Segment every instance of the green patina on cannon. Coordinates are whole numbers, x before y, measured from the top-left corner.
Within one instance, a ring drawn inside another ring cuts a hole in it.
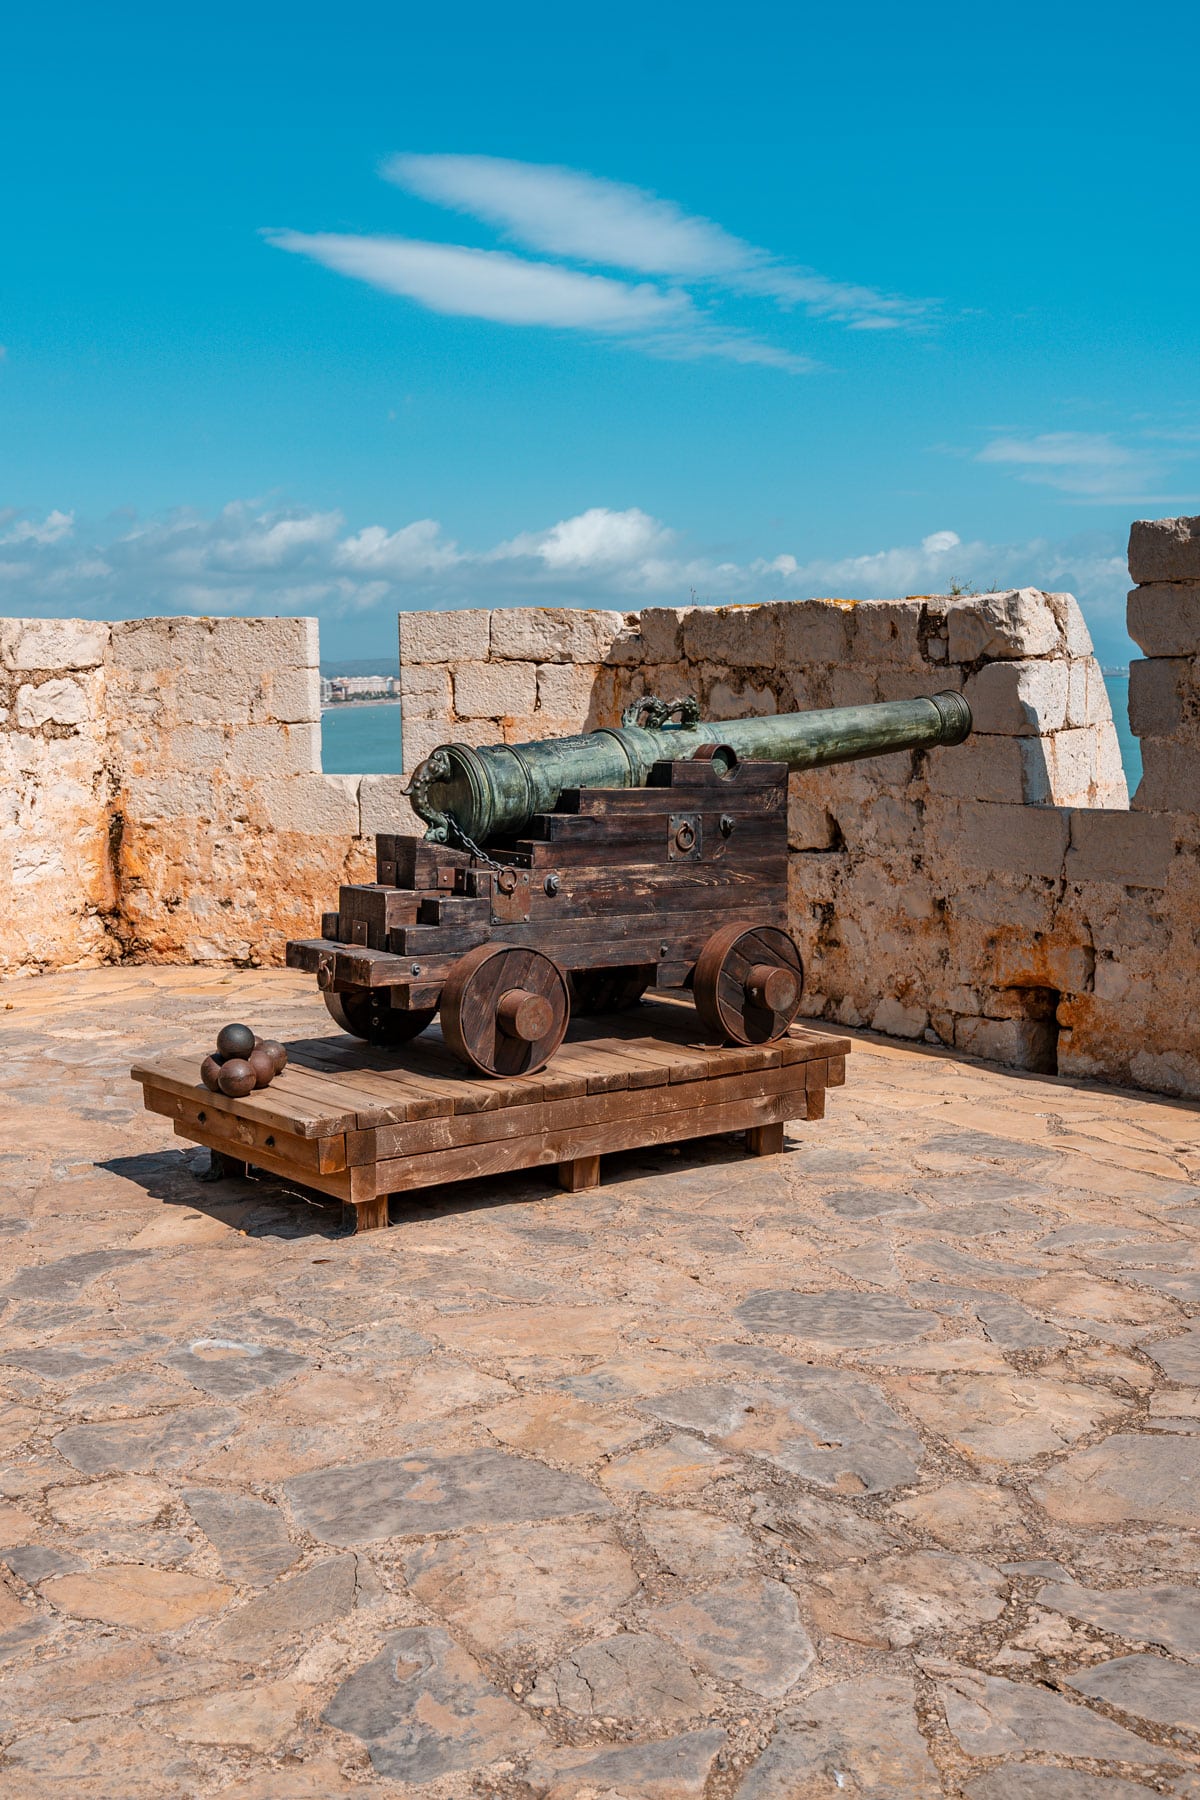
[[[787,932],[787,773],[884,754],[962,743],[971,730],[970,708],[959,693],[949,692],[910,700],[716,723],[701,721],[695,701],[639,700],[619,727],[545,742],[477,748],[451,743],[434,750],[412,776],[411,802],[429,828],[425,836],[378,835],[376,883],[341,888],[339,910],[322,915],[322,938],[288,943],[287,964],[315,973],[330,1012],[345,1030],[379,1044],[401,1044],[426,1029],[440,1009],[444,1041],[459,1059],[484,1074],[530,1073],[543,1066],[561,1043],[571,1013],[623,1010],[651,987],[690,987],[705,1028],[716,1038],[748,1044],[780,1037],[800,1010],[803,975],[799,953]]]

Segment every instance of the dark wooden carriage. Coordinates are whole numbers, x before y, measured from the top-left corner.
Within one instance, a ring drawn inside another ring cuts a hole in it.
[[[649,989],[690,987],[707,1036],[731,1042],[760,1043],[782,1036],[800,1008],[801,959],[787,932],[787,772],[783,762],[742,761],[708,744],[694,759],[655,763],[646,787],[566,789],[553,811],[533,816],[524,835],[474,852],[414,836],[378,835],[376,883],[341,888],[338,911],[323,915],[321,939],[289,942],[287,965],[314,973],[331,1013],[343,1028],[376,1044],[400,1043],[418,1035],[440,1010],[444,1038],[462,1060],[486,1075],[527,1073],[542,1066],[560,1045],[570,1014],[621,1011]]]

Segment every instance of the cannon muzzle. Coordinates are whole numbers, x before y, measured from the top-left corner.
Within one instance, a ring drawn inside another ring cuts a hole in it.
[[[416,770],[410,788],[413,807],[429,827],[427,838],[440,842],[468,841],[478,844],[520,834],[535,815],[552,811],[565,791],[582,787],[627,788],[647,786],[654,763],[689,759],[706,746],[727,746],[737,759],[782,762],[795,771],[907,750],[962,743],[972,728],[971,712],[962,694],[951,691],[916,699],[720,722],[697,722],[686,709],[684,724],[653,729],[631,722],[583,735],[523,744],[476,748],[451,742],[435,749]],[[666,709],[652,702],[660,719]]]

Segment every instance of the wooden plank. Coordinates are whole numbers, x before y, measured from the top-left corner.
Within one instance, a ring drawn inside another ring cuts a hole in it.
[[[274,1150],[259,1147],[246,1161],[256,1168],[260,1168],[285,1180],[326,1193],[332,1198],[346,1201],[350,1199],[351,1171],[314,1173],[300,1168]],[[225,1147],[222,1141],[211,1141],[215,1136],[207,1126],[193,1127],[178,1120],[174,1126],[176,1135],[221,1151]]]
[[[331,1106],[327,1097],[323,1107],[278,1088],[279,1078],[267,1088],[236,1100],[220,1094],[210,1094],[197,1077],[199,1058],[168,1057],[146,1064],[136,1064],[131,1072],[132,1079],[196,1100],[211,1112],[247,1117],[305,1138],[329,1136],[356,1126],[356,1112]]]
[[[689,793],[686,802],[670,804],[670,790],[648,786],[634,789],[599,789],[565,790],[560,796],[556,811],[562,813],[575,812],[590,816],[612,817],[626,814],[637,816],[684,810],[698,810]],[[745,790],[737,797],[737,810],[755,816],[769,816],[786,806],[786,789],[780,784],[770,784],[758,789]]]
[[[311,1174],[337,1173],[347,1169],[345,1134],[325,1138],[307,1139],[280,1130],[272,1131],[253,1121],[226,1114],[213,1113],[199,1104],[147,1085],[143,1093],[146,1108],[194,1132],[218,1139],[243,1159],[253,1161],[258,1150],[275,1151],[298,1169]]]
[[[784,1125],[781,1120],[770,1124],[749,1128],[746,1133],[746,1148],[749,1153],[756,1156],[774,1155],[782,1152],[784,1148]]]
[[[785,1070],[770,1069],[655,1088],[592,1094],[580,1099],[511,1107],[499,1111],[462,1118],[443,1118],[347,1132],[346,1154],[349,1167],[360,1167],[391,1158],[451,1150],[462,1146],[612,1122],[653,1119],[670,1113],[779,1095],[792,1099],[796,1111],[785,1116],[806,1117],[808,1091]]]
[[[396,1194],[418,1188],[496,1174],[509,1170],[544,1166],[577,1158],[737,1132],[799,1116],[793,1111],[794,1095],[767,1095],[731,1103],[669,1112],[650,1119],[643,1117],[548,1132],[524,1138],[495,1140],[454,1149],[388,1160],[372,1165],[378,1191]]]

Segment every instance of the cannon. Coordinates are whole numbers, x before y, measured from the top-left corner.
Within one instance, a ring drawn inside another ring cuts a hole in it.
[[[435,749],[416,770],[409,789],[414,810],[429,826],[424,837],[381,833],[376,840],[376,882],[341,887],[338,910],[322,915],[321,939],[289,942],[287,964],[314,973],[330,1013],[343,1029],[376,1045],[400,1045],[421,1033],[439,1012],[444,1042],[460,1061],[484,1076],[534,1073],[559,1049],[571,1014],[625,1010],[649,988],[690,988],[705,1031],[720,1042],[764,1043],[785,1034],[802,1004],[802,958],[787,931],[787,772],[964,741],[971,729],[970,709],[960,693],[948,692],[910,700],[722,722],[702,721],[695,700],[641,699],[626,712],[621,727],[543,742],[477,748],[452,742]]]

